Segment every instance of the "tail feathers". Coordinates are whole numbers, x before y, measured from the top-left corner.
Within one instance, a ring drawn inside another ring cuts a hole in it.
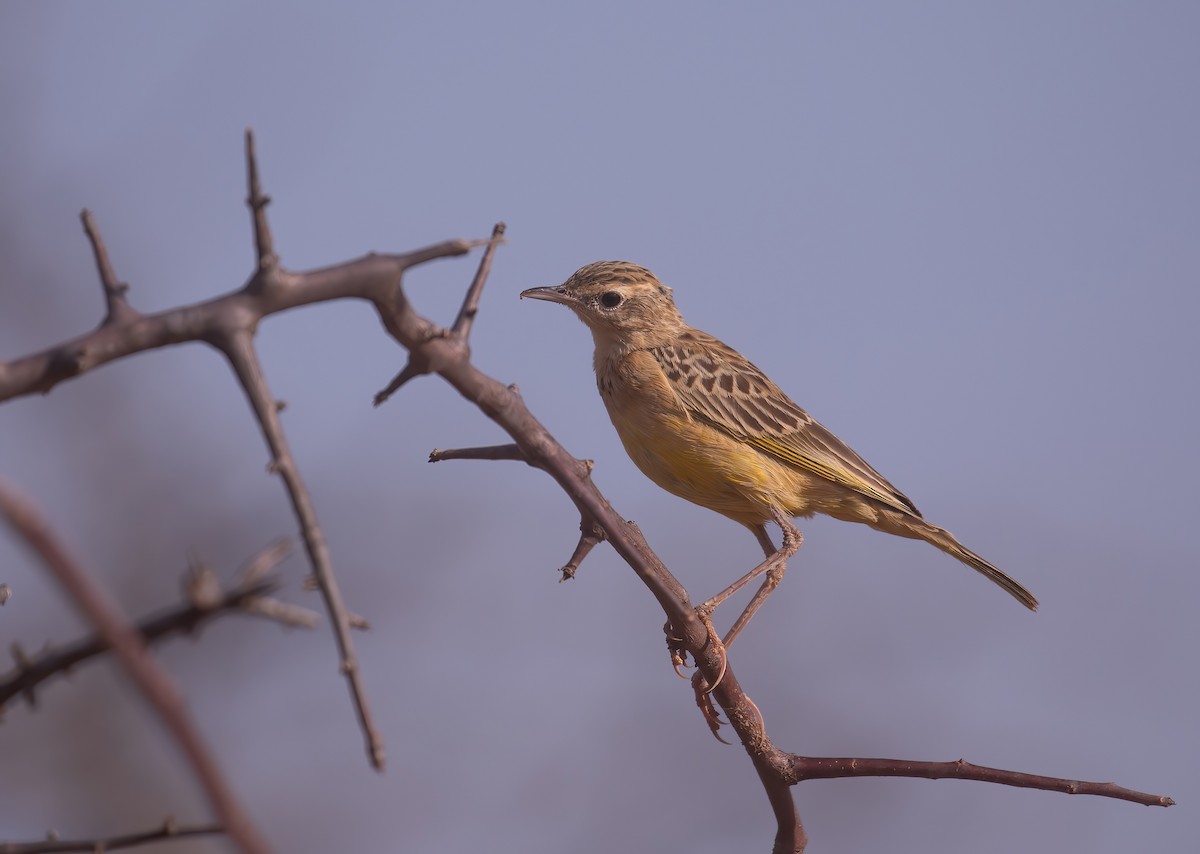
[[[949,532],[913,517],[907,517],[903,520],[908,531],[903,535],[922,539],[974,569],[1002,588],[1032,611],[1036,611],[1039,603],[1035,597],[1023,586],[1004,572],[965,547]]]

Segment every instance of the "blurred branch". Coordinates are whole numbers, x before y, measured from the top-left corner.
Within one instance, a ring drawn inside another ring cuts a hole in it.
[[[106,315],[101,324],[102,327],[110,324],[134,321],[139,315],[129,304],[125,295],[129,286],[118,279],[112,266],[105,247],[91,213],[85,209],[81,214],[81,221],[92,248],[104,292],[106,307]]]
[[[378,771],[385,767],[385,753],[382,735],[376,727],[366,697],[351,635],[352,617],[344,602],[334,573],[331,556],[317,517],[314,504],[284,435],[275,400],[269,391],[249,330],[240,330],[215,343],[226,355],[251,405],[272,455],[270,470],[280,475],[292,505],[315,578],[331,619],[340,658],[340,670],[347,680],[371,764]],[[271,268],[264,263],[263,269],[269,276]]]
[[[42,562],[64,589],[79,611],[96,627],[101,638],[112,649],[130,677],[182,750],[202,786],[215,813],[233,841],[244,851],[265,854],[269,849],[236,799],[192,723],[181,695],[174,683],[149,653],[136,630],[126,620],[104,591],[66,551],[29,501],[0,481],[0,511],[16,534]]]
[[[127,305],[124,286],[117,279],[92,216],[85,211],[83,221],[95,254],[109,313],[97,329],[34,354],[0,364],[0,401],[49,390],[59,383],[117,359],[156,348],[188,342],[205,342],[222,351],[233,365],[253,405],[273,457],[271,469],[282,474],[329,615],[339,650],[339,668],[347,680],[373,767],[382,769],[384,761],[382,738],[372,723],[350,634],[356,621],[343,604],[333,572],[332,563],[312,502],[287,447],[273,400],[268,407],[264,398],[269,396],[251,341],[261,319],[300,306],[337,299],[357,298],[372,301],[382,313],[407,305],[400,286],[403,275],[410,268],[438,258],[464,254],[474,247],[495,242],[451,240],[404,254],[374,254],[333,267],[305,273],[288,272],[278,264],[265,211],[270,199],[261,192],[252,134],[246,133],[248,204],[251,209],[258,260],[257,270],[243,288],[218,298],[149,315],[140,314]]]
[[[52,831],[45,840],[24,843],[0,842],[0,854],[63,854],[67,852],[83,852],[87,854],[99,854],[103,852],[131,848],[154,842],[161,842],[193,837],[220,834],[224,832],[220,825],[177,826],[172,818],[168,818],[159,829],[139,833],[103,838],[72,840],[61,840]]]
[[[288,626],[312,628],[320,618],[311,611],[270,598],[268,594],[278,588],[278,580],[261,575],[285,555],[287,550],[273,545],[262,552],[252,565],[259,568],[252,578],[248,570],[245,578],[233,587],[223,591],[214,571],[205,567],[193,569],[185,581],[185,600],[181,605],[141,620],[133,626],[145,643],[150,644],[173,635],[195,634],[201,627],[220,616],[239,612],[268,618]],[[65,673],[84,661],[109,651],[110,645],[100,636],[92,636],[55,649],[47,649],[32,657],[26,656],[19,646],[14,645],[12,651],[16,667],[0,679],[0,713],[15,696],[22,695],[31,706],[36,704],[35,688],[54,675]],[[263,569],[264,555],[271,562]]]

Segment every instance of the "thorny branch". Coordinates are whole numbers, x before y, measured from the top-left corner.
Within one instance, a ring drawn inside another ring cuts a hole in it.
[[[220,616],[239,612],[271,619],[288,626],[313,628],[318,619],[313,612],[275,600],[269,596],[280,584],[276,579],[264,576],[287,552],[286,544],[278,544],[268,548],[255,558],[239,583],[228,589],[222,589],[216,575],[211,569],[201,566],[189,572],[185,585],[185,601],[178,606],[138,621],[133,627],[147,645],[172,635],[195,634],[206,624]],[[12,699],[20,695],[31,705],[36,704],[36,688],[54,675],[67,673],[82,662],[108,651],[109,647],[101,636],[93,636],[56,648],[48,649],[30,657],[17,645],[13,645],[12,652],[16,665],[10,673],[0,676],[0,715]]]
[[[0,854],[65,854],[69,852],[82,852],[86,854],[100,854],[104,852],[131,848],[150,843],[220,834],[224,832],[220,825],[179,826],[169,817],[158,829],[144,832],[104,838],[64,840],[52,832],[44,840],[20,843],[0,842]]]
[[[581,539],[563,572],[568,578],[595,543],[607,538],[653,593],[668,616],[672,645],[693,655],[704,681],[718,686],[712,692],[749,755],[765,789],[778,823],[773,852],[802,852],[808,841],[789,789],[800,780],[826,776],[870,776],[869,767],[883,776],[956,777],[1065,792],[1118,798],[1165,807],[1174,803],[1170,798],[1137,792],[1106,783],[1090,783],[975,766],[965,763],[927,763],[890,760],[832,760],[802,757],[779,750],[766,734],[758,708],[742,688],[714,632],[699,619],[684,588],[653,553],[637,526],[620,518],[590,481],[591,463],[570,456],[526,408],[515,386],[506,386],[478,371],[464,354],[456,362],[449,352],[433,354],[445,365],[438,373],[510,434],[516,444],[435,451],[430,454],[430,462],[453,459],[519,460],[549,473],[581,511]],[[410,312],[396,318],[387,327],[408,349],[436,350],[442,346],[438,339],[418,335],[428,322]],[[860,763],[856,768],[837,763]]]
[[[193,724],[181,694],[170,677],[151,656],[136,631],[126,620],[104,591],[62,546],[32,505],[0,481],[0,513],[63,588],[75,605],[96,628],[106,644],[111,648],[131,679],[159,717],[186,757],[207,796],[211,806],[232,840],[245,852],[266,854],[268,847],[238,802]]]
[[[494,226],[492,235],[483,254],[475,277],[465,296],[453,327],[447,330],[430,323],[422,334],[428,338],[440,338],[447,342],[449,352],[470,359],[469,337],[484,284],[492,263],[494,252],[503,239],[505,223],[498,223]],[[410,348],[408,361],[403,369],[379,392],[374,397],[374,405],[378,407],[411,379],[437,371],[440,362],[435,362],[430,354],[419,348]]]
[[[272,468],[283,475],[335,627],[346,671],[373,762],[382,763],[381,742],[370,723],[349,639],[352,619],[339,598],[310,498],[296,472],[251,346],[254,329],[263,317],[301,305],[342,298],[366,299],[374,305],[386,330],[408,351],[408,364],[376,398],[377,405],[407,381],[422,374],[436,373],[509,434],[516,444],[434,452],[429,461],[453,459],[518,459],[551,475],[577,507],[581,520],[581,537],[563,573],[569,576],[594,544],[606,538],[656,598],[668,617],[673,648],[692,655],[704,680],[717,686],[712,693],[746,750],[762,782],[778,824],[774,852],[801,852],[807,841],[789,789],[797,781],[825,776],[863,776],[873,772],[884,776],[956,777],[1115,797],[1133,794],[1138,802],[1170,805],[1169,798],[1130,792],[1108,784],[1091,784],[953,763],[921,763],[890,760],[842,760],[799,757],[781,750],[769,740],[756,706],[742,688],[714,632],[697,615],[686,590],[654,554],[636,526],[622,519],[590,481],[590,464],[569,454],[526,408],[515,386],[506,386],[471,365],[468,337],[493,253],[504,230],[499,224],[490,241],[450,241],[403,255],[371,255],[333,267],[297,274],[279,266],[264,212],[269,199],[261,192],[252,137],[247,133],[248,201],[253,218],[259,269],[243,289],[203,303],[146,316],[118,307],[98,237],[89,225],[110,311],[101,328],[28,357],[0,365],[0,400],[50,389],[61,381],[132,353],[189,341],[204,341],[222,350],[233,365],[253,405],[273,455]],[[436,258],[462,254],[482,243],[489,245],[454,325],[447,330],[413,311],[400,284],[406,269]]]
[[[372,765],[381,771],[384,760],[383,738],[373,724],[350,634],[355,622],[342,600],[312,500],[289,451],[277,413],[279,406],[271,398],[253,352],[252,337],[261,318],[303,305],[338,299],[356,298],[372,302],[384,317],[408,308],[400,284],[406,270],[434,259],[462,254],[489,241],[451,240],[403,254],[374,254],[334,267],[297,274],[279,266],[265,212],[269,200],[261,191],[251,132],[245,136],[250,205],[258,257],[257,269],[243,288],[211,300],[150,315],[142,315],[127,306],[124,288],[117,281],[92,216],[85,211],[82,219],[96,255],[109,313],[97,329],[34,354],[0,364],[0,401],[49,390],[59,383],[114,360],[156,348],[189,342],[204,342],[220,350],[232,364],[251,402],[273,457],[270,470],[280,473],[297,516],[309,559],[329,613],[340,655],[340,670],[346,677]],[[434,328],[426,321],[422,333]]]

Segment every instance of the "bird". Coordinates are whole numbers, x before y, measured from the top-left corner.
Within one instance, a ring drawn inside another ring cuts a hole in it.
[[[791,519],[819,513],[906,538],[923,540],[982,574],[1034,612],[1039,603],[1025,587],[962,544],[946,530],[927,522],[914,504],[847,445],[795,403],[749,359],[711,335],[688,325],[675,305],[673,291],[646,268],[627,261],[600,261],[583,266],[560,285],[525,289],[519,296],[558,303],[570,308],[591,331],[594,341],[594,369],[599,393],[626,452],[641,471],[662,489],[746,526],[757,539],[766,559],[697,609],[707,619],[720,603],[759,577],[766,577],[723,641],[728,647],[779,583],[804,538]],[[777,549],[766,530],[771,521],[782,530],[782,543]]]

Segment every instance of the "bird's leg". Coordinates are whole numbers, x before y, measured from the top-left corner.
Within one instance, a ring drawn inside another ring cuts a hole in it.
[[[772,543],[764,525],[759,524],[750,528],[764,551],[766,559],[742,577],[714,596],[702,603],[697,609],[701,616],[707,617],[711,615],[714,610],[727,599],[770,568],[777,551]]]
[[[707,618],[720,603],[766,572],[766,579],[725,637],[724,646],[728,647],[779,583],[786,569],[786,562],[799,548],[803,540],[801,533],[782,510],[772,507],[772,518],[780,527],[783,534],[782,545],[776,550],[763,524],[753,526],[752,530],[764,551],[766,559],[741,578],[719,593],[699,606],[698,612]]]

